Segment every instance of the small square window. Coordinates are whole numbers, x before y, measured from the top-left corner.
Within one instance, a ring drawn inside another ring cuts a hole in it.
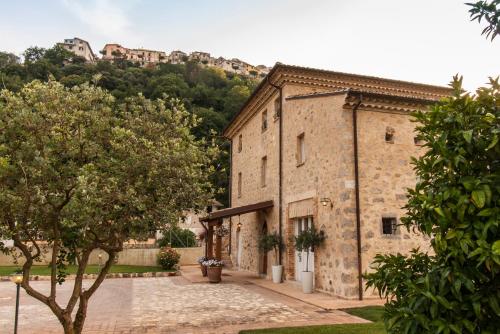
[[[387,127],[386,130],[385,137],[385,141],[392,144],[394,143],[394,139],[395,131],[392,127]]]
[[[267,109],[263,111],[262,116],[262,132],[266,131],[268,127],[267,113]]]
[[[281,101],[279,97],[274,100],[274,118],[275,120],[279,118],[281,114]]]
[[[305,141],[304,132],[297,137],[297,154],[296,152],[297,160],[297,164],[298,166],[304,164],[305,162],[306,155],[305,154]]]
[[[382,220],[382,233],[385,235],[392,235],[396,234],[397,226],[397,219],[394,217],[383,217]]]
[[[241,152],[242,150],[242,134],[240,134],[238,138],[238,152]]]
[[[264,187],[266,186],[266,182],[267,164],[267,156],[266,156],[261,159],[261,186]]]
[[[237,183],[238,189],[237,189],[238,191],[238,197],[239,199],[242,195],[242,174],[240,171],[238,174],[238,185]]]

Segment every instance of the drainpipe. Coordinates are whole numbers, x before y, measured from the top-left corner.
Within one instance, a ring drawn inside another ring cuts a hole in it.
[[[273,87],[278,90],[279,94],[280,103],[279,118],[279,175],[279,219],[279,235],[281,240],[282,238],[283,213],[282,206],[283,199],[282,181],[283,159],[283,137],[282,133],[283,127],[283,100],[282,87],[274,84],[269,80],[269,76],[267,76],[267,82]],[[279,265],[282,265],[282,250],[283,249],[279,248]]]
[[[360,207],[359,182],[358,140],[357,121],[357,111],[359,107],[362,102],[362,94],[359,94],[357,103],[354,106],[352,110],[353,120],[353,133],[354,155],[354,162],[355,184],[355,191],[356,213],[356,229],[357,245],[358,279],[358,288],[359,300],[363,300],[362,270],[362,266],[361,239],[361,230]]]
[[[233,146],[233,142],[232,138],[229,142],[229,158],[230,162],[229,166],[229,180],[228,185],[229,189],[228,194],[229,197],[228,202],[228,208],[232,207],[232,169],[233,159],[232,150]],[[230,216],[229,229],[229,247],[228,251],[229,255],[231,255],[232,247],[232,220]]]

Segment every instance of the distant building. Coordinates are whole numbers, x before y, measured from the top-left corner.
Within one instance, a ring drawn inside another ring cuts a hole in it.
[[[165,52],[140,48],[136,49],[131,49],[127,48],[115,43],[106,44],[101,52],[103,55],[103,60],[113,61],[120,58],[136,63],[138,63],[142,66],[146,66],[150,64],[154,64],[158,63],[167,62],[168,60]]]
[[[71,39],[65,39],[63,43],[56,43],[60,46],[67,50],[72,52],[76,55],[85,58],[87,62],[94,62],[97,60],[97,56],[93,52],[88,42],[82,39],[76,37]]]
[[[114,61],[118,59],[123,59],[137,63],[143,66],[151,66],[160,63],[183,64],[187,61],[197,61],[200,65],[210,67],[216,67],[228,72],[243,75],[249,75],[255,77],[264,77],[271,69],[263,65],[255,66],[235,58],[229,60],[222,57],[217,58],[213,57],[208,52],[196,51],[189,54],[179,50],[174,50],[168,56],[165,52],[138,48],[140,49],[130,49],[115,43],[110,43],[105,45],[101,52],[103,56],[102,60]]]
[[[188,56],[185,52],[178,50],[174,50],[176,51],[172,51],[168,57],[168,62],[174,64],[181,64],[185,62],[188,57]]]

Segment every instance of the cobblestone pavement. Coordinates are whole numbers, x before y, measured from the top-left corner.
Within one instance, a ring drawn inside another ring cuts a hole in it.
[[[295,325],[356,322],[361,320],[340,311],[325,311],[314,306],[275,293],[252,284],[192,284],[181,277],[149,278],[115,279],[106,280],[93,297],[90,302],[84,333],[237,333],[240,329],[291,326]],[[62,333],[61,327],[55,317],[46,306],[25,294],[22,289],[20,305],[19,332],[24,334],[35,333]],[[0,282],[0,333],[11,333],[13,328],[15,297],[15,286],[9,282]],[[74,281],[69,281],[58,288],[59,302],[67,300]],[[48,282],[31,282],[36,289],[48,291]],[[86,287],[93,281],[85,281]]]

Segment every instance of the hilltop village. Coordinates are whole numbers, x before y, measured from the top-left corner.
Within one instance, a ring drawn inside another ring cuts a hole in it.
[[[94,63],[100,59],[113,62],[119,60],[125,60],[133,62],[143,67],[149,67],[154,66],[159,63],[181,64],[190,61],[195,61],[204,66],[220,68],[225,71],[243,75],[247,75],[255,77],[265,77],[269,72],[270,68],[264,65],[252,65],[236,58],[228,59],[222,57],[214,58],[210,53],[198,51],[192,52],[189,54],[179,50],[170,51],[170,55],[163,51],[153,50],[141,48],[128,48],[116,43],[107,43],[99,53],[103,56],[99,58],[92,49],[89,42],[77,37],[67,39],[63,42],[58,44],[67,50],[72,52],[76,55],[84,58],[88,62]]]

